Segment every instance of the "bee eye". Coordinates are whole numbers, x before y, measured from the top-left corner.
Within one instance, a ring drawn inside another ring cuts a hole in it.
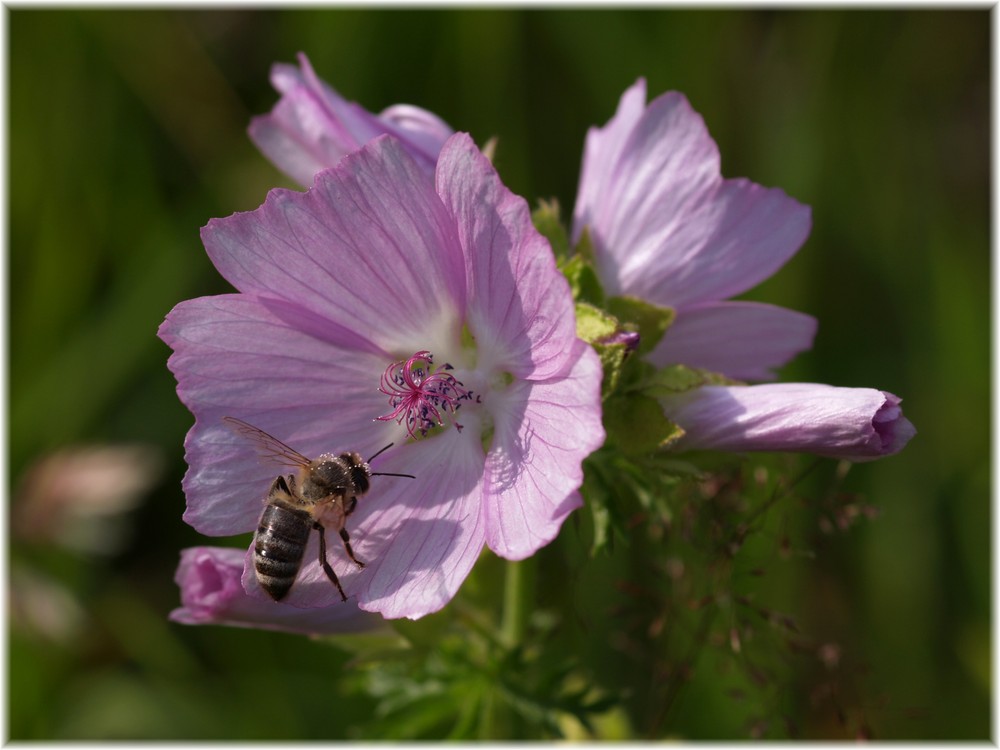
[[[352,468],[352,479],[358,494],[364,494],[369,488],[369,474],[364,465]]]

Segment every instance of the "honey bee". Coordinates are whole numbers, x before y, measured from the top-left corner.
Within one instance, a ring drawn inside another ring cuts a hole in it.
[[[372,472],[368,463],[394,444],[387,445],[366,461],[357,453],[324,454],[315,459],[309,459],[269,434],[241,420],[226,416],[222,420],[238,434],[254,441],[264,458],[298,469],[297,474],[279,475],[271,484],[255,535],[254,562],[256,577],[260,585],[273,600],[279,601],[287,595],[299,573],[310,533],[314,528],[319,534],[319,561],[327,576],[337,589],[344,602],[347,598],[336,574],[326,558],[326,529],[337,530],[350,559],[361,569],[365,566],[353,553],[345,521],[355,510],[358,498],[369,490],[371,476],[394,476],[416,478],[412,475]]]

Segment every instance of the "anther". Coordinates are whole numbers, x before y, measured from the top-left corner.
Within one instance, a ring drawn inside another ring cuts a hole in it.
[[[433,357],[429,351],[423,350],[416,353],[406,360],[393,363],[382,374],[379,390],[388,396],[392,412],[376,418],[381,421],[394,420],[405,425],[410,437],[426,436],[429,430],[444,424],[443,413],[455,413],[463,400],[471,399],[471,393],[463,388],[461,382],[448,372],[454,369],[448,362],[436,369],[433,366]]]

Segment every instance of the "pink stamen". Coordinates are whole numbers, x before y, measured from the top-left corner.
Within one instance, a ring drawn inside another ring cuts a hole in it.
[[[395,420],[400,424],[405,423],[410,437],[425,436],[430,429],[444,424],[442,411],[455,413],[463,400],[471,400],[472,392],[464,389],[456,378],[446,371],[453,368],[448,363],[435,371],[432,367],[432,356],[429,351],[423,350],[412,355],[409,359],[391,364],[382,374],[379,390],[388,396],[393,412],[376,418],[381,421]]]

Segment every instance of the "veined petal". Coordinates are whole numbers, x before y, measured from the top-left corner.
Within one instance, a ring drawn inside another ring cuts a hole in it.
[[[305,193],[274,189],[258,210],[211,221],[202,231],[203,242],[218,270],[241,292],[289,301],[349,330],[391,352],[400,353],[431,329],[458,341],[461,328],[460,312],[465,302],[465,267],[453,221],[434,192],[433,184],[395,140],[383,136],[316,177],[313,187]]]
[[[199,625],[210,624],[258,628],[305,634],[324,634],[368,632],[386,627],[383,618],[361,610],[353,603],[322,609],[304,609],[247,596],[240,581],[244,566],[244,551],[240,549],[215,547],[196,547],[183,550],[175,579],[181,590],[182,606],[170,612],[170,619],[184,624]]]
[[[220,419],[226,415],[239,417],[268,432],[309,457],[340,449],[373,451],[391,441],[392,427],[371,421],[384,409],[384,399],[376,389],[376,375],[388,360],[384,356],[350,346],[335,348],[330,342],[357,344],[357,340],[330,323],[325,327],[301,311],[295,316],[293,307],[238,295],[198,298],[178,304],[160,327],[159,335],[174,351],[167,363],[177,379],[179,397],[197,418],[185,441],[188,470],[183,484],[188,503],[184,519],[203,534],[228,535],[252,531],[272,479],[287,468],[261,461],[253,445],[232,433]]]
[[[506,371],[518,378],[547,379],[564,370],[569,365],[568,354],[576,335],[573,300],[567,281],[557,269],[550,245],[534,228],[527,203],[504,187],[493,167],[466,134],[457,134],[448,141],[440,154],[437,172],[438,193],[454,215],[468,270],[468,324],[476,340],[480,371]]]
[[[337,164],[341,158],[382,134],[391,134],[399,138],[424,171],[431,175],[442,144],[453,131],[436,115],[411,105],[394,105],[377,117],[354,102],[349,102],[317,77],[305,54],[298,54],[301,71],[290,65],[278,64],[272,68],[272,84],[283,95],[271,113],[253,118],[248,129],[250,137],[273,163],[303,185],[309,186],[315,173]]]
[[[453,430],[407,445],[375,470],[411,473],[417,478],[373,477],[371,492],[359,499],[357,509],[347,523],[356,557],[367,565],[362,571],[349,560],[336,533],[327,532],[327,556],[352,604],[355,599],[364,610],[380,612],[385,618],[417,618],[438,610],[452,599],[480,554],[485,539],[481,520],[483,452],[478,442]],[[301,572],[284,602],[297,607],[344,607],[338,593],[318,563],[318,534],[313,534],[307,547]],[[254,597],[267,597],[256,583],[249,551],[242,583]]]
[[[751,288],[777,271],[800,247],[810,231],[810,210],[777,189],[767,189],[743,179],[722,180],[718,150],[702,119],[682,94],[672,91],[655,99],[637,119],[634,114],[637,86],[625,93],[619,112],[605,128],[589,134],[574,220],[574,237],[589,227],[602,280],[610,294],[628,294],[673,307],[727,298]]]
[[[554,539],[567,515],[582,504],[577,491],[583,480],[582,460],[604,442],[605,434],[601,421],[600,401],[601,365],[595,352],[580,340],[572,348],[573,363],[567,375],[548,381],[516,381],[500,399],[494,398],[494,433],[485,468],[485,507],[486,541],[491,550],[506,559],[519,560],[529,556]]]
[[[639,78],[621,97],[615,114],[604,128],[590,127],[586,137],[573,220],[573,241],[578,241],[585,226],[592,226],[609,221],[605,213],[610,208],[609,197],[605,192],[606,186],[611,184],[629,138],[645,109],[646,99],[646,83],[644,78]]]
[[[651,362],[659,366],[678,364],[707,369],[735,379],[751,381],[775,379],[774,369],[784,365],[800,352],[811,348],[817,325],[815,318],[806,314],[768,304],[751,302],[715,302],[684,308],[678,311],[676,318],[662,340],[648,357]]]
[[[887,392],[865,388],[845,388],[809,383],[783,383],[751,386],[709,386],[661,399],[666,415],[687,432],[677,445],[678,449],[700,449],[734,451],[782,451],[803,452],[855,461],[865,461],[896,453],[902,449],[916,432],[912,424],[903,416],[899,398]]]
[[[417,480],[397,479],[398,496],[381,496],[366,506],[357,526],[365,561],[371,561],[364,572],[366,577],[358,602],[364,610],[380,612],[386,618],[406,617],[415,619],[440,609],[451,600],[477,560],[484,544],[484,532],[481,514],[484,455],[480,442],[453,429],[408,446],[404,461],[387,470],[408,472],[418,476]]]
[[[434,113],[416,106],[407,104],[397,104],[384,109],[378,117],[385,124],[386,130],[410,146],[411,153],[423,155],[427,162],[427,168],[432,172],[443,144],[456,132],[447,123]]]

